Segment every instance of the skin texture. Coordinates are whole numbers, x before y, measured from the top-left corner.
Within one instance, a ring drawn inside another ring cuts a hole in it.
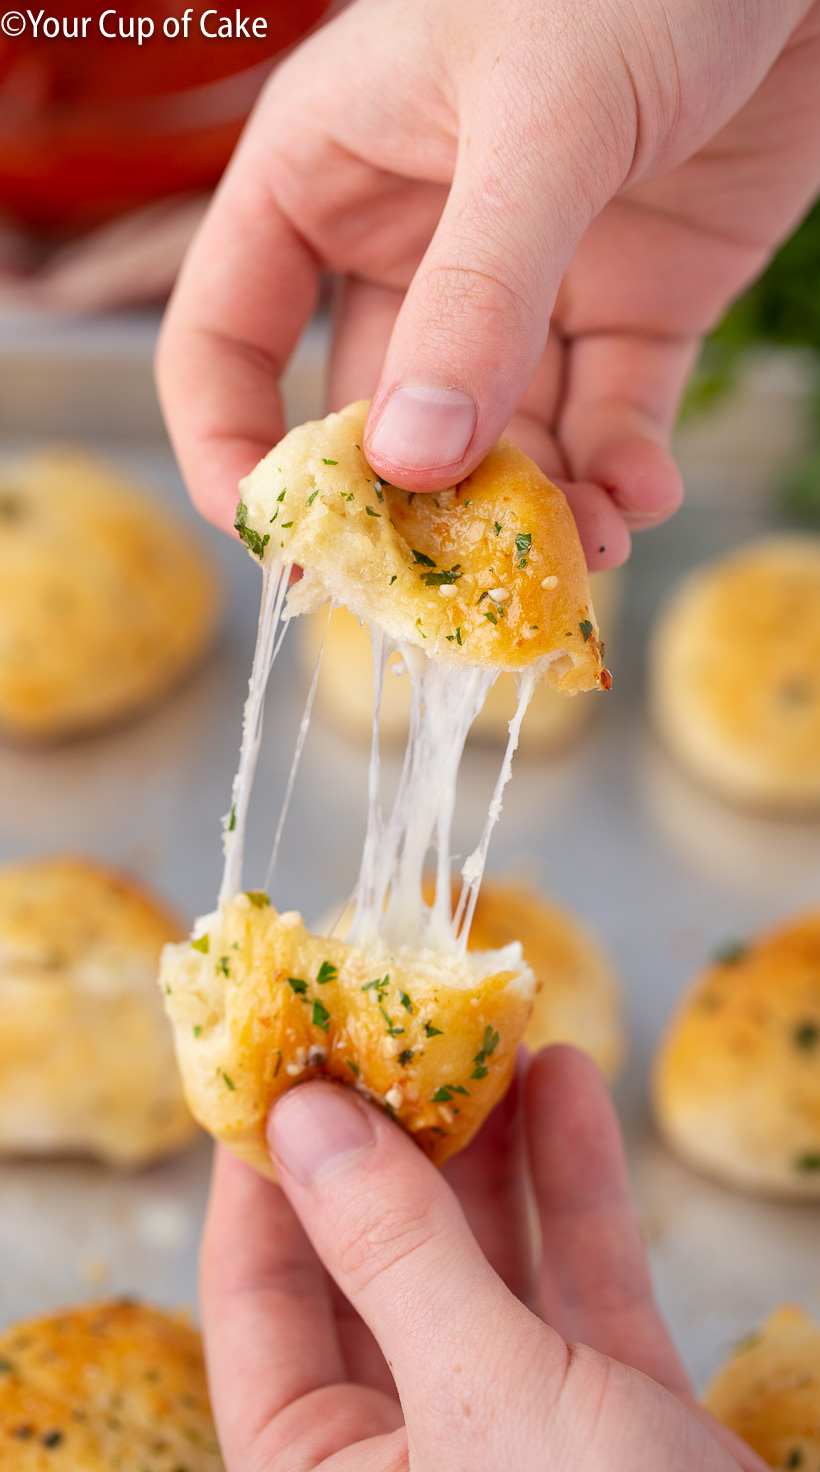
[[[356,0],[285,60],[264,92],[185,264],[168,313],[157,360],[160,390],[176,449],[195,502],[206,516],[227,528],[232,522],[238,481],[284,433],[277,380],[315,304],[320,270],[340,275],[329,389],[330,407],[373,396],[364,447],[377,473],[408,490],[438,490],[470,472],[505,429],[569,494],[591,567],[612,566],[628,556],[630,528],[655,525],[678,507],[683,488],[665,443],[700,339],[799,219],[820,179],[820,6],[807,0],[587,0]]]
[[[643,1244],[630,1199],[619,1132],[603,1081],[591,1061],[572,1048],[558,1045],[539,1054],[469,1148],[439,1173],[392,1121],[331,1083],[314,1082],[289,1093],[272,1111],[268,1132],[282,1186],[265,1181],[223,1151],[218,1159],[202,1254],[201,1298],[213,1405],[228,1472],[405,1472],[494,1472],[499,1467],[556,1472],[698,1472],[760,1472],[765,1464],[698,1406],[652,1297]],[[529,1170],[544,1250],[534,1255],[525,1185]]]

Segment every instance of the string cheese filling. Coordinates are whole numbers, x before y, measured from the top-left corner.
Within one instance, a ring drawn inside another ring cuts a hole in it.
[[[501,767],[479,842],[462,867],[463,886],[454,914],[451,903],[451,835],[457,779],[467,735],[499,671],[467,664],[441,664],[416,647],[373,628],[374,710],[368,781],[367,821],[352,924],[346,940],[366,950],[401,949],[464,953],[493,828],[501,812],[503,791],[511,775],[512,761],[527,705],[550,657],[539,659],[518,677],[518,702]],[[239,763],[233,785],[231,810],[223,823],[224,869],[218,904],[222,908],[242,890],[246,821],[262,736],[264,700],[272,665],[281,647],[289,616],[287,596],[292,564],[270,559],[263,566],[263,586],[258,632],[244,715]],[[397,793],[387,818],[382,811],[379,727],[381,700],[388,661],[398,651],[412,686],[410,728]],[[320,652],[303,715],[265,884],[270,888],[289,801],[309,724],[321,657]],[[424,901],[421,884],[432,850],[435,854],[435,897],[431,906]]]

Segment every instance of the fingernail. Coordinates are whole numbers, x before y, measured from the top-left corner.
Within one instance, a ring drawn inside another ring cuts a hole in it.
[[[276,1105],[269,1116],[267,1131],[268,1146],[276,1162],[303,1185],[309,1185],[374,1143],[375,1136],[371,1120],[365,1108],[350,1090],[324,1083],[311,1083],[289,1091]]]
[[[460,390],[428,384],[407,384],[394,390],[381,410],[374,429],[368,435],[368,452],[401,468],[423,470],[444,468],[463,459],[475,431],[477,413],[473,400]]]

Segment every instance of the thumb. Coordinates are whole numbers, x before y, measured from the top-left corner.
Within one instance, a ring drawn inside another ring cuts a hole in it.
[[[568,1362],[565,1343],[515,1299],[485,1260],[446,1181],[411,1141],[389,1119],[344,1088],[314,1081],[285,1094],[272,1110],[267,1136],[283,1187],[325,1267],[374,1334],[390,1366],[403,1407],[414,1466],[447,1467],[452,1472],[488,1466],[520,1465],[509,1444],[509,1423],[501,1428],[492,1407],[520,1405],[522,1424],[536,1404],[547,1416],[561,1386]]]
[[[467,475],[496,442],[524,396],[545,350],[552,310],[563,273],[590,221],[620,186],[631,162],[635,133],[626,114],[620,127],[612,126],[612,103],[591,86],[565,102],[557,82],[532,81],[530,106],[519,103],[511,115],[501,75],[500,84],[460,121],[459,152],[452,186],[435,234],[412,280],[396,322],[364,434],[369,461],[385,478],[409,490],[437,490]],[[520,98],[523,82],[518,76],[514,84]]]

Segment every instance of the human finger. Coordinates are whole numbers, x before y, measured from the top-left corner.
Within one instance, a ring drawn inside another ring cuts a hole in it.
[[[545,1413],[559,1393],[566,1369],[566,1346],[510,1293],[485,1259],[448,1184],[406,1135],[382,1114],[338,1086],[316,1081],[284,1095],[271,1112],[268,1138],[283,1185],[323,1263],[376,1336],[392,1371],[406,1418],[410,1448],[422,1465],[475,1465],[501,1465],[506,1457],[516,1464],[508,1427],[500,1426],[493,1406],[531,1396]],[[488,1381],[494,1385],[491,1405],[485,1392]]]
[[[263,129],[252,121],[226,173],[184,263],[163,322],[156,359],[157,384],[171,439],[192,498],[205,517],[226,530],[233,524],[240,480],[285,432],[278,380],[313,308],[318,286],[318,267],[312,251],[280,209],[270,184]]]
[[[480,97],[462,97],[461,140],[452,187],[436,231],[409,288],[397,320],[364,435],[368,455],[375,468],[396,484],[417,491],[439,489],[470,472],[496,441],[521,400],[544,352],[552,308],[563,271],[590,221],[623,180],[632,142],[632,121],[616,94],[605,101],[580,75],[568,90],[549,69],[561,70],[561,37],[539,77],[507,76],[503,60],[481,75]],[[605,112],[607,147],[602,151],[597,119]],[[515,118],[509,115],[509,94],[517,95]]]
[[[645,1373],[677,1394],[690,1394],[690,1385],[654,1300],[644,1246],[630,1195],[620,1132],[603,1077],[592,1061],[578,1050],[561,1044],[543,1050],[532,1061],[527,1080],[527,1120],[531,1170],[542,1236],[542,1261],[538,1279],[543,1314],[569,1340],[577,1340]]]

